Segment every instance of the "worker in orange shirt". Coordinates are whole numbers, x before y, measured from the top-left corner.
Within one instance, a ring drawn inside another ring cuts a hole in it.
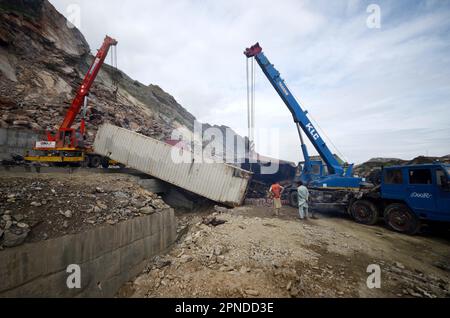
[[[274,203],[275,215],[278,216],[279,216],[279,212],[282,206],[281,199],[281,195],[285,189],[277,182],[270,187],[269,192],[272,194]]]

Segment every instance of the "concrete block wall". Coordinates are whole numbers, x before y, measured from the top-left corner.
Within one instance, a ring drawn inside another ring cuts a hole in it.
[[[173,209],[167,209],[163,211],[147,216],[132,219],[117,224],[113,226],[107,225],[93,229],[87,232],[71,235],[36,243],[28,244],[11,249],[0,250],[0,297],[113,297],[122,285],[136,276],[142,271],[150,258],[154,256],[165,252],[176,240],[176,222]],[[67,279],[71,273],[66,273],[67,267],[72,264],[78,264],[81,269],[81,289],[68,289],[67,284]]]
[[[6,160],[11,159],[11,154],[15,154],[19,155],[24,156],[27,151],[31,150],[34,146],[36,141],[42,139],[42,134],[38,132],[32,130],[22,129],[14,129],[0,128],[0,160]]]

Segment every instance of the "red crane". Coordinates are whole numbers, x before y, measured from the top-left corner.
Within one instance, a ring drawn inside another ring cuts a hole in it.
[[[114,39],[108,36],[106,36],[102,45],[98,52],[85,77],[70,107],[67,112],[65,117],[55,137],[48,133],[48,141],[56,141],[56,148],[72,148],[77,147],[77,140],[75,131],[72,126],[83,105],[85,105],[87,95],[88,95],[92,85],[106,57],[111,46],[116,46],[118,42]],[[83,116],[81,120],[80,132],[83,137],[85,133],[85,117]],[[69,137],[69,143],[65,140]]]
[[[85,119],[87,108],[87,98],[91,88],[106,58],[111,47],[116,46],[118,42],[113,38],[106,36],[102,45],[98,51],[75,96],[67,112],[61,125],[56,133],[47,132],[47,141],[37,141],[34,150],[47,152],[45,156],[28,156],[24,159],[28,161],[49,162],[82,162],[86,159],[85,155],[92,151],[84,146],[84,141],[86,129]],[[80,111],[82,111],[81,123],[79,133],[72,127]],[[96,166],[101,158],[96,158]],[[94,157],[94,155],[89,156]]]

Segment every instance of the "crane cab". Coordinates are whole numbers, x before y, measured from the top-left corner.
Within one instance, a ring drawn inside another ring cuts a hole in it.
[[[299,163],[297,171],[298,180],[299,180],[308,185],[311,181],[319,179],[327,175],[328,174],[328,170],[321,160],[307,160],[307,161]]]

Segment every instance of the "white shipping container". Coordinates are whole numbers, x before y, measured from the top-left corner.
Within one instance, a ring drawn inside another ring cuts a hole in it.
[[[162,142],[116,126],[106,124],[101,126],[97,133],[94,145],[95,152],[174,185],[217,202],[232,206],[237,206],[243,203],[251,175],[251,173],[231,165],[219,162],[202,162],[201,157],[194,157],[192,153]],[[182,157],[184,161],[180,163]]]

